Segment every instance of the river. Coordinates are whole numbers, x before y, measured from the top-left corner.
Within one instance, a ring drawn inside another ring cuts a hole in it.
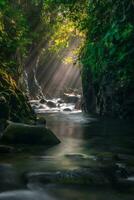
[[[86,200],[133,200],[133,190],[130,192],[116,189],[112,187],[95,187],[91,185],[63,184],[54,183],[44,184],[37,181],[33,182],[21,181],[25,174],[29,173],[52,172],[64,170],[73,170],[81,168],[87,169],[89,167],[97,166],[101,159],[106,162],[110,162],[112,157],[118,155],[123,159],[117,164],[134,166],[134,144],[133,125],[132,123],[120,120],[101,120],[94,116],[86,115],[79,111],[77,112],[57,112],[43,113],[39,114],[46,117],[47,122],[47,126],[60,138],[61,142],[60,144],[50,148],[33,148],[32,151],[26,151],[22,153],[11,154],[7,156],[2,155],[0,161],[1,165],[8,166],[7,171],[9,174],[15,172],[19,178],[19,183],[21,182],[20,186],[12,188],[7,188],[0,192],[0,199],[7,200],[5,199],[16,200]],[[3,178],[7,178],[8,174]]]

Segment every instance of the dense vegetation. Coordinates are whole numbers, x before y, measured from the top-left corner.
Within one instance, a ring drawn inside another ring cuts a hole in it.
[[[14,80],[18,83],[19,88],[23,88],[23,73],[28,57],[38,57],[43,51],[46,44],[49,44],[49,50],[53,50],[58,54],[64,48],[68,48],[70,40],[77,36],[82,41],[80,46],[75,52],[78,56],[81,67],[83,90],[83,97],[84,101],[83,105],[83,109],[88,112],[96,112],[96,111],[102,115],[106,114],[114,116],[130,118],[134,116],[134,95],[133,91],[134,87],[134,66],[134,50],[133,46],[134,38],[134,4],[133,0],[70,0],[33,0],[29,1],[25,0],[1,0],[0,3],[0,65],[1,70],[11,75]],[[34,54],[32,53],[34,48]]]
[[[92,80],[95,92],[95,96],[97,97],[97,105],[101,114],[111,114],[115,116],[132,117],[134,113],[134,95],[133,91],[134,87],[134,81],[133,77],[134,73],[134,58],[133,60],[134,50],[133,46],[134,38],[134,2],[128,0],[122,1],[118,0],[112,1],[113,0],[106,1],[102,0],[100,1],[89,1],[88,8],[89,17],[86,25],[88,28],[87,34],[87,38],[83,53],[81,58],[83,65],[83,76],[88,76],[87,73],[92,74]],[[85,95],[88,90],[87,80],[83,78],[83,84],[85,91]],[[91,74],[90,77],[91,80]]]

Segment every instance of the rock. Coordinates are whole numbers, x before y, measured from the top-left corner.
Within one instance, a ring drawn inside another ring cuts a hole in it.
[[[66,108],[62,111],[69,112],[73,111],[69,108]]]
[[[111,186],[115,188],[122,187],[123,185],[125,190],[125,186],[134,186],[134,175],[128,176],[128,174],[125,168],[120,167],[113,163],[114,164],[102,165],[98,164],[98,166],[92,166],[84,168],[83,167],[78,169],[70,170],[64,170],[53,172],[38,172],[28,173],[26,176],[26,180],[27,178],[29,183],[41,183],[46,184],[53,183],[68,184],[72,184],[98,186]],[[77,157],[75,158],[82,160],[84,156],[84,160],[86,155],[76,155]]]
[[[40,102],[42,104],[47,104],[47,100],[45,99],[41,99]]]
[[[42,117],[40,117],[36,119],[36,125],[41,125],[46,126],[46,120]]]
[[[118,179],[118,184],[121,188],[125,189],[129,189],[130,190],[132,188],[134,188],[134,177],[129,177],[127,178],[122,178]]]
[[[38,105],[39,106],[35,105],[31,105],[33,109],[39,109],[40,106]]]
[[[82,106],[82,103],[80,98],[76,103],[75,106],[76,111],[77,110],[81,110]]]
[[[0,96],[0,119],[3,119],[1,120],[5,119],[5,120],[9,118],[9,106],[7,101],[5,97],[4,96]]]
[[[43,105],[39,105],[37,109],[45,109],[46,107],[46,106],[42,104]]]
[[[5,97],[0,95],[0,136],[2,136],[2,133],[6,126],[6,120],[9,119],[9,113],[10,109],[9,104]]]
[[[62,100],[58,100],[57,103],[59,104],[63,104],[65,102]]]
[[[64,101],[67,103],[77,103],[77,102],[79,99],[79,97],[73,94],[68,94],[64,93]]]
[[[28,181],[29,182],[34,183],[32,182],[37,182],[46,184],[51,183],[71,184],[76,184],[81,185],[79,184],[85,185],[85,184],[93,186],[99,186],[108,185],[109,183],[109,181],[105,175],[98,169],[90,169],[91,168],[87,169],[67,170],[55,172],[50,172],[34,173],[30,173],[27,175]]]
[[[18,87],[15,81],[7,72],[3,71],[0,68],[0,92],[1,90],[0,96],[1,100],[0,101],[0,120],[2,119],[6,120],[10,119],[14,121],[23,122],[25,122],[29,120],[33,120],[35,119],[35,115],[26,96]]]
[[[37,144],[54,145],[60,143],[60,141],[52,131],[48,129],[41,125],[38,126],[34,125],[30,125],[19,123],[9,122],[9,124],[5,130],[2,138],[2,142],[10,144],[30,144],[32,145]]]
[[[74,154],[72,153],[70,154],[65,154],[65,157],[70,159],[73,160],[82,160],[80,161],[89,160],[87,161],[92,160],[96,160],[96,157],[92,155],[89,155],[77,153]]]
[[[15,148],[7,145],[0,145],[0,154],[3,153],[11,153],[15,152]]]
[[[0,193],[0,200],[55,200],[55,198],[54,198],[42,191],[37,191],[25,189],[26,190],[17,190],[4,192]]]
[[[11,167],[13,166],[9,164],[0,164],[0,191],[2,191],[7,190],[20,188],[21,184],[20,179],[15,169],[16,168]]]
[[[56,106],[56,104],[54,102],[50,101],[48,101],[47,104],[47,106],[51,108],[55,108]]]

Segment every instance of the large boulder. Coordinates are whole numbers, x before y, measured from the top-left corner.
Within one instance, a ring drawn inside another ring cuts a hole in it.
[[[5,130],[3,134],[2,141],[3,142],[9,144],[37,144],[54,145],[60,143],[60,141],[52,131],[48,129],[41,125],[30,125],[19,123],[9,122],[9,124]]]

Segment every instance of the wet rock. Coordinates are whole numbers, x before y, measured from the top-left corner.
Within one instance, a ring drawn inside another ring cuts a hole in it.
[[[129,177],[127,178],[122,178],[118,179],[118,186],[119,186],[123,189],[129,189],[134,188],[134,177]]]
[[[66,108],[62,111],[69,112],[73,111],[69,108]]]
[[[0,145],[0,154],[3,153],[11,153],[15,152],[15,148],[11,146],[5,145]]]
[[[4,96],[0,96],[0,120],[5,120],[9,118],[9,106],[7,101],[5,97]]]
[[[39,105],[31,105],[33,109],[39,109]]]
[[[100,154],[96,155],[97,160],[102,163],[106,163],[104,164],[109,163],[116,163],[114,162],[119,161],[118,155],[108,152],[101,152],[103,153],[98,153]]]
[[[41,125],[38,126],[34,125],[30,125],[19,123],[9,122],[9,124],[6,129],[5,128],[4,134],[2,138],[2,142],[10,144],[38,144],[53,145],[58,144],[60,141],[52,131],[48,129]]]
[[[43,105],[39,105],[37,109],[45,109],[46,107],[46,106],[42,104]]]
[[[51,108],[56,108],[56,104],[54,102],[50,101],[48,101],[46,105]]]
[[[83,163],[85,161],[89,161],[93,160],[91,161],[96,161],[96,157],[92,155],[90,155],[75,153],[77,154],[65,154],[64,156],[69,159],[77,161],[77,160],[80,161],[80,159]]]
[[[69,170],[55,172],[37,173],[29,173],[27,176],[28,179],[30,183],[36,182],[40,182],[45,184],[52,183],[72,184],[87,184],[93,186],[99,186],[108,185],[109,183],[109,181],[107,177],[98,169],[90,169],[91,168],[87,169]]]
[[[0,191],[2,191],[12,189],[16,189],[20,187],[21,186],[21,182],[19,177],[15,169],[16,168],[11,167],[13,166],[9,164],[0,164]]]
[[[82,107],[82,102],[80,98],[76,103],[75,105],[75,109],[78,110],[80,110]]]
[[[77,96],[73,94],[68,94],[64,93],[64,101],[67,103],[77,103],[79,99],[79,96]]]
[[[45,118],[41,117],[40,117],[36,119],[36,125],[39,125],[46,126],[46,122]]]
[[[65,102],[62,100],[58,100],[57,103],[59,104],[63,104]]]
[[[12,191],[4,192],[0,193],[0,200],[54,200],[56,199],[50,196],[44,192],[43,191],[39,191],[23,190],[16,190]]]
[[[41,99],[40,102],[42,104],[47,104],[47,100],[45,99]]]

